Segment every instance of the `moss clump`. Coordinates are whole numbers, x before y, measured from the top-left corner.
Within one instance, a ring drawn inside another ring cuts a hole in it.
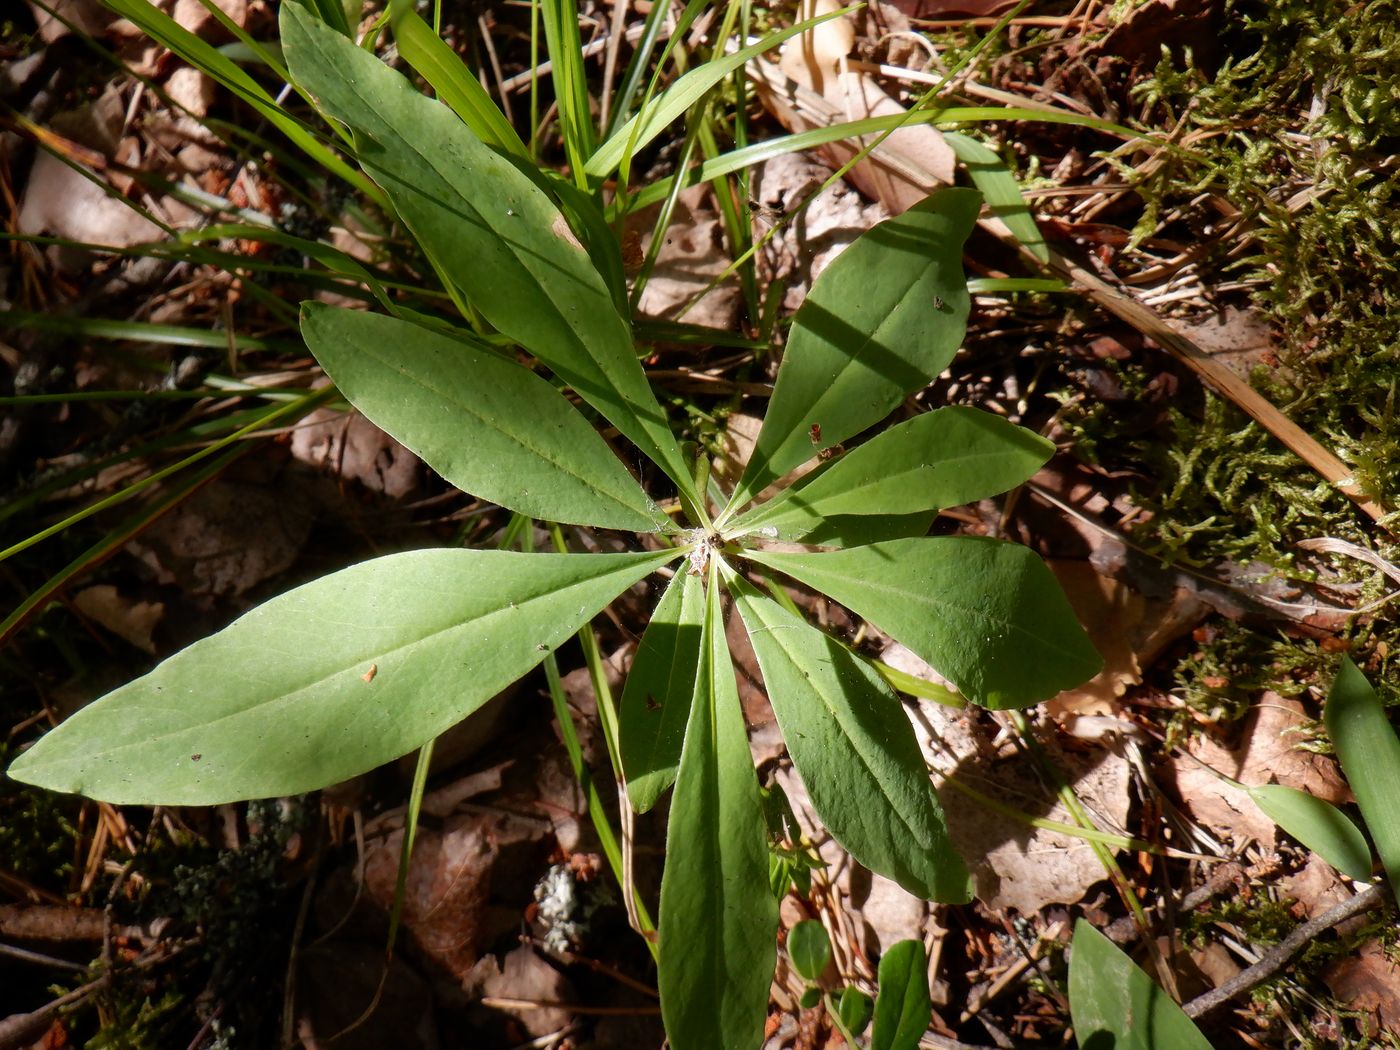
[[[75,851],[79,838],[77,823],[81,800],[31,788],[8,780],[0,794],[0,857],[9,873],[31,884],[60,893],[66,892],[74,871]],[[6,768],[14,757],[7,746],[0,745],[0,769]]]
[[[1125,166],[1144,207],[1134,234],[1164,233],[1191,243],[1210,242],[1222,224],[1211,202],[1225,201],[1240,211],[1247,239],[1227,238],[1201,266],[1207,288],[1243,287],[1280,336],[1278,359],[1257,369],[1252,381],[1294,421],[1338,453],[1367,492],[1387,501],[1400,489],[1400,421],[1395,407],[1400,370],[1400,196],[1400,109],[1392,103],[1400,89],[1400,1],[1386,0],[1360,5],[1328,0],[1232,1],[1226,5],[1226,56],[1209,77],[1181,53],[1164,54],[1153,75],[1133,89],[1155,127],[1176,128],[1181,150],[1162,154],[1146,174]],[[1069,422],[1101,447],[1126,448],[1127,456],[1159,484],[1141,498],[1157,514],[1142,538],[1164,557],[1200,564],[1224,557],[1295,572],[1293,542],[1322,533],[1373,546],[1368,521],[1273,438],[1228,404],[1206,395],[1204,406],[1175,406],[1165,414],[1166,440],[1118,432],[1109,420],[1082,411]],[[1173,224],[1161,232],[1158,218],[1171,214]]]

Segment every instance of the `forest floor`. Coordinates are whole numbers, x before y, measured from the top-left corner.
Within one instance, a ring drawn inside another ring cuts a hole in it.
[[[949,760],[1005,813],[939,785],[954,840],[972,867],[978,899],[962,907],[928,904],[859,867],[813,824],[750,655],[740,654],[741,695],[761,778],[786,790],[821,860],[808,895],[782,899],[783,927],[817,917],[831,933],[836,978],[870,988],[882,949],[910,936],[926,942],[935,1011],[926,1047],[1069,1045],[1065,950],[1077,916],[1106,930],[1187,1003],[1264,964],[1199,1021],[1218,1048],[1400,1046],[1400,965],[1393,903],[1353,910],[1361,887],[1278,829],[1239,785],[1286,784],[1347,808],[1354,802],[1318,719],[1342,653],[1395,702],[1396,489],[1400,473],[1398,244],[1400,4],[1290,0],[1034,1],[942,88],[965,105],[1038,107],[1058,118],[960,125],[1017,174],[1065,290],[976,294],[964,349],[913,405],[966,404],[993,411],[1054,440],[1057,455],[1023,488],[943,515],[935,529],[1014,538],[1047,558],[1107,665],[1096,679],[1028,712],[1040,756],[1033,762],[1001,716],[905,700],[938,778]],[[337,292],[303,253],[234,237],[173,241],[164,234],[259,216],[274,228],[357,250],[423,280],[406,248],[367,248],[359,203],[275,142],[263,154],[230,147],[229,127],[273,135],[241,102],[92,0],[7,7],[0,49],[0,184],[7,242],[0,260],[0,613],[0,762],[6,764],[47,727],[274,594],[375,553],[446,544],[492,545],[511,515],[453,489],[377,427],[333,401],[150,483],[133,502],[103,501],[245,425],[283,393],[325,384],[284,307]],[[116,807],[0,781],[0,1047],[660,1047],[654,966],[619,902],[538,671],[437,742],[393,962],[383,964],[414,756],[315,795],[203,809]],[[749,449],[778,358],[745,343],[792,313],[818,270],[865,229],[961,174],[941,132],[911,127],[815,195],[846,154],[830,148],[770,159],[739,182],[750,239],[773,232],[749,266],[720,281],[737,253],[730,221],[708,185],[683,192],[638,310],[653,326],[647,371],[679,429],[733,467]],[[1012,5],[998,0],[875,0],[840,24],[847,37],[789,50],[751,75],[745,132],[755,140],[816,123],[823,104],[839,115],[907,105],[960,61]],[[527,5],[446,2],[443,29],[523,129],[532,107]],[[766,1050],[843,1046],[822,1010],[799,1007],[802,984],[781,962],[772,993]],[[614,827],[620,818],[581,649],[558,651],[570,709]],[[603,85],[650,5],[583,4],[585,54]],[[617,686],[658,592],[637,590],[594,623]],[[1053,777],[1060,776],[1098,825],[1155,848],[1117,850],[1115,876],[1088,842],[1028,821],[1072,822]],[[849,614],[795,591],[810,613],[910,674],[928,668]],[[1023,277],[1026,264],[989,223],[967,245],[969,278]],[[665,824],[664,811],[626,821],[642,894],[655,896]],[[268,0],[216,0],[223,19],[264,40],[277,30]],[[163,0],[178,22],[216,47],[234,37],[198,0]],[[641,184],[674,171],[679,140],[646,155]],[[1277,949],[1294,929],[1323,917],[1301,953]],[[654,211],[628,223],[641,254]],[[791,4],[763,14],[787,25]]]

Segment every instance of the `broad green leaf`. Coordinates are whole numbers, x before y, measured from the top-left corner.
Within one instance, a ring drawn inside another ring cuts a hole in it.
[[[787,950],[794,970],[807,981],[814,982],[819,980],[831,957],[831,947],[827,932],[819,921],[805,920],[798,923],[789,931],[787,939]]]
[[[1343,811],[1323,800],[1300,790],[1281,785],[1245,786],[1246,791],[1264,813],[1281,828],[1338,870],[1356,880],[1368,880],[1371,876],[1371,853],[1365,838],[1358,827]]]
[[[823,450],[845,441],[882,419],[909,393],[926,385],[946,367],[963,339],[969,305],[961,259],[962,247],[977,217],[981,196],[970,189],[945,189],[865,232],[824,270],[796,315],[763,426],[730,506],[737,509],[772,482]]]
[[[766,689],[794,764],[808,790],[814,809],[835,838],[863,865],[895,881],[917,897],[959,904],[970,899],[968,872],[949,839],[922,755],[901,705],[881,675],[852,652],[735,576],[728,582],[759,661]]]
[[[659,985],[662,1014],[674,1050],[759,1047],[776,956],[777,902],[768,891],[769,859],[761,802],[720,611],[719,590],[713,562],[707,592],[700,667],[670,812],[659,921]]]
[[[915,1050],[930,1023],[932,1011],[928,985],[927,958],[922,942],[914,940],[896,942],[882,957],[878,969],[878,985],[874,1011],[874,1028],[872,1033],[871,1050]]]
[[[749,551],[745,557],[784,573],[838,601],[912,650],[954,683],[965,696],[990,709],[1025,707],[1091,678],[1103,663],[1084,633],[1056,580],[1036,554],[1020,545],[981,537],[952,536],[896,540],[815,555]]]
[[[540,661],[622,591],[674,557],[673,552],[557,555],[439,548],[388,555],[342,570],[274,598],[69,718],[13,763],[8,773],[27,783],[121,804],[204,805],[305,792],[355,776],[417,748],[466,716]]]
[[[366,417],[405,444],[448,481],[464,491],[529,516],[566,523],[651,532],[668,522],[585,418],[551,384],[514,361],[392,317],[307,302],[303,307],[301,330],[309,348],[339,389]]]
[[[638,812],[647,812],[675,779],[696,682],[705,605],[704,588],[698,576],[690,574],[688,561],[672,580],[653,613],[640,642],[625,683],[620,706],[619,748],[631,806]]]
[[[1211,1045],[1177,1004],[1115,944],[1081,918],[1075,925],[1069,968],[1069,998],[1075,1037],[1083,1050],[1211,1050]]]
[[[390,9],[394,39],[401,57],[431,85],[438,95],[467,125],[476,136],[488,145],[530,161],[529,152],[513,127],[460,56],[450,48],[414,10],[411,0],[391,0]]]
[[[354,128],[360,163],[388,194],[401,218],[487,321],[541,359],[668,474],[693,501],[693,485],[666,418],[636,357],[627,323],[618,312],[605,282],[549,197],[507,159],[484,144],[448,108],[417,93],[404,77],[314,20],[293,2],[281,6],[283,44],[292,73],[328,115]]]
[[[806,532],[802,542],[815,546],[834,547],[855,547],[897,539],[926,536],[937,514],[936,510],[911,514],[878,516],[864,515],[840,515],[827,518],[813,524],[810,532]]]
[[[1344,656],[1324,709],[1324,723],[1378,852],[1391,887],[1400,887],[1400,742],[1374,689],[1352,661]]]
[[[854,986],[848,986],[842,990],[838,1005],[838,1014],[842,1023],[852,1035],[861,1035],[870,1023],[873,1015],[874,1003],[870,996]]]
[[[1034,217],[1027,206],[1016,178],[997,154],[982,143],[956,132],[944,132],[944,139],[964,164],[975,186],[982,194],[991,213],[1001,219],[1027,250],[1042,263],[1049,263],[1049,250]]]
[[[625,157],[643,148],[684,114],[710,90],[737,69],[792,37],[847,12],[834,11],[766,35],[759,42],[729,54],[718,54],[686,73],[650,104],[615,131],[589,158],[585,169],[590,176],[603,179],[616,170]]]
[[[822,528],[827,519],[845,516],[878,517],[909,515],[921,519],[923,513],[960,505],[1002,492],[1026,481],[1053,453],[1052,443],[991,413],[964,407],[945,407],[896,425],[839,458],[810,483],[792,488],[737,519],[725,532],[765,530],[763,534],[786,540],[803,540]]]

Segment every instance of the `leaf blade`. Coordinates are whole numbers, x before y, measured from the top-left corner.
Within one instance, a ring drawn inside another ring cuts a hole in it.
[[[871,1050],[915,1050],[931,1020],[932,1007],[928,985],[927,958],[922,942],[914,940],[896,942],[881,958],[878,969],[878,990],[874,1008],[874,1028],[872,1033]]]
[[[819,590],[864,617],[915,652],[953,682],[965,696],[993,709],[1027,706],[1096,675],[1102,660],[1089,642],[1054,577],[1034,553],[1018,545],[982,537],[948,536],[896,540],[812,555],[748,550],[745,556]]]
[[[529,516],[566,523],[652,532],[668,522],[593,428],[548,382],[511,360],[396,318],[308,302],[303,306],[301,330],[309,348],[343,394],[370,420],[401,441],[447,480],[464,491]]]
[[[698,577],[688,572],[688,564],[669,584],[640,641],[623,690],[620,709],[619,743],[629,800],[636,812],[648,812],[675,780],[701,656],[701,634],[704,618],[704,588]]]
[[[957,506],[1005,491],[1027,480],[1054,453],[1052,443],[991,413],[961,406],[948,406],[900,423],[846,454],[807,483],[789,489],[734,521],[727,531],[776,529],[776,539],[797,541],[807,538],[836,516],[881,517],[918,514]]]
[[[805,920],[796,924],[788,933],[787,950],[794,969],[800,976],[810,982],[818,982],[831,957],[831,945],[825,929],[819,921]]]
[[[903,213],[868,230],[825,269],[795,317],[790,338],[754,451],[730,503],[736,508],[815,453],[850,438],[881,419],[909,393],[935,378],[953,357],[963,337],[970,302],[962,269],[962,246],[976,220],[981,198],[975,190],[943,189]]]
[[[1352,661],[1344,656],[1324,708],[1324,722],[1392,887],[1400,887],[1400,774],[1400,742],[1373,687]]]
[[[1245,790],[1260,808],[1274,823],[1341,872],[1356,880],[1368,880],[1371,876],[1371,853],[1363,834],[1344,812],[1324,800],[1297,789],[1281,785],[1246,786]]]
[[[674,556],[669,553],[563,555],[448,549],[404,552],[364,562],[277,596],[68,719],[12,764],[10,775],[32,784],[118,803],[201,805],[309,791],[356,775],[414,749],[460,720],[534,666],[623,590]]]
[[[676,1050],[712,1050],[716,1047],[748,1047],[760,1044],[776,954],[777,903],[768,890],[768,852],[762,807],[719,608],[717,583],[712,565],[705,612],[702,659],[671,807],[661,891],[659,989],[666,1030]]]
[[[355,129],[360,162],[382,188],[419,241],[494,327],[535,354],[665,471],[689,497],[697,494],[666,417],[649,385],[634,350],[627,322],[618,312],[606,284],[548,196],[510,161],[483,144],[450,109],[417,93],[406,80],[374,57],[310,18],[297,4],[284,4],[280,12],[284,47],[292,74],[329,115]]]
[[[1115,944],[1081,918],[1075,925],[1069,969],[1069,997],[1075,1036],[1080,1047],[1112,1046],[1119,1050],[1211,1050],[1211,1045],[1177,1004]]]
[[[968,872],[950,839],[919,748],[899,701],[876,671],[839,643],[734,576],[728,583],[757,655],[767,691],[793,761],[808,790],[814,809],[839,843],[865,866],[891,879],[921,898],[961,904],[971,898]]]

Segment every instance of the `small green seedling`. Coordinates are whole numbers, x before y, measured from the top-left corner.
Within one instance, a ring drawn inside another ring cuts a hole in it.
[[[461,489],[526,516],[627,533],[631,554],[552,554],[466,549],[415,550],[372,559],[276,597],[68,719],[10,766],[15,779],[117,803],[193,805],[308,792],[348,778],[423,746],[532,669],[621,593],[655,572],[672,572],[640,645],[621,701],[617,756],[634,807],[645,810],[674,783],[659,915],[659,980],[665,1024],[676,1049],[759,1046],[775,958],[776,902],[770,887],[770,842],[724,629],[725,593],[752,641],[777,719],[819,817],[856,859],[925,899],[968,900],[968,872],[951,843],[919,749],[899,701],[871,663],[764,592],[778,575],[825,594],[912,649],[974,701],[995,709],[1027,706],[1092,677],[1101,664],[1049,570],[1029,549],[989,538],[925,535],[938,510],[996,494],[1025,481],[1051,454],[1049,443],[990,414],[954,406],[919,415],[841,452],[939,374],[961,344],[969,303],[960,255],[981,203],[976,191],[949,188],[868,231],[824,272],[796,317],[755,450],[731,493],[700,484],[640,366],[630,329],[617,246],[592,197],[486,145],[457,115],[294,2],[281,6],[283,54],[295,83],[347,132],[360,165],[432,261],[475,329],[306,303],[301,316],[304,340],[347,399]],[[918,945],[893,947],[881,963],[873,1046],[907,1047],[928,1024],[927,988]],[[558,386],[567,387],[670,481],[686,520],[672,520]],[[759,496],[813,458],[819,467],[768,499]],[[660,118],[618,130],[635,141],[660,132]],[[553,383],[516,359],[519,346],[553,376]]]
[[[827,932],[819,922],[807,920],[797,923],[788,934],[787,947],[792,969],[808,983],[799,1003],[806,1010],[824,1002],[829,1017],[851,1047],[874,1019],[875,1025],[869,1047],[873,1050],[916,1050],[933,1014],[928,988],[927,957],[921,942],[912,939],[896,943],[882,956],[879,966],[877,996],[873,999],[855,986],[844,986],[837,997],[825,991],[819,983],[832,955]]]

